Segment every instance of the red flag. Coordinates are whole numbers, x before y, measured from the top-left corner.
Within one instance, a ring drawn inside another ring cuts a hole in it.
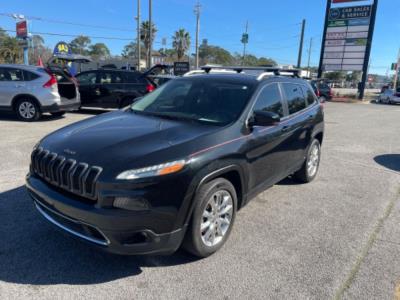
[[[39,59],[37,65],[37,66],[44,67],[43,61],[42,60],[40,56],[39,55]]]

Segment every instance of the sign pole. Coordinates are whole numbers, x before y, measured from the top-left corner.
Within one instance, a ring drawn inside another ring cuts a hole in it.
[[[323,67],[323,61],[325,50],[326,35],[328,26],[329,17],[329,13],[331,6],[332,0],[327,0],[326,13],[325,17],[325,21],[323,33],[322,38],[321,52],[319,65],[317,78],[321,78],[322,77]]]
[[[26,48],[24,45],[23,50],[23,55],[24,63],[25,65],[29,65],[29,49],[26,45]]]
[[[370,57],[372,42],[375,25],[376,16],[378,3],[378,0],[374,0],[374,2],[372,6],[372,10],[371,14],[370,25],[368,35],[366,51],[363,67],[362,80],[361,79],[360,89],[359,100],[362,100],[364,97],[365,89],[368,73],[368,69]]]

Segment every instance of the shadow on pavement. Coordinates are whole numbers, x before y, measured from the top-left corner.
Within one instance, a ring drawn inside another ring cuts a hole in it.
[[[180,250],[172,256],[118,256],[102,252],[61,233],[50,224],[45,221],[34,208],[33,203],[27,193],[24,186],[10,190],[0,193],[0,234],[1,238],[0,247],[0,281],[22,284],[39,285],[64,284],[92,284],[106,282],[129,276],[139,275],[142,271],[141,267],[159,267],[191,263],[197,259]]]
[[[400,172],[400,154],[384,154],[386,155],[381,155],[374,157],[374,161],[379,164],[391,170],[397,171]]]
[[[0,117],[0,121],[10,121],[14,122],[29,123],[19,120],[18,118],[15,114],[10,112],[11,113],[5,112],[1,112]],[[43,114],[39,120],[34,122],[44,122],[60,120],[61,119],[65,117],[63,116],[55,116],[48,114]]]

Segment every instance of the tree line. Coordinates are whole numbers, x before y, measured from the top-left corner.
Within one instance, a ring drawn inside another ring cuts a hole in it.
[[[205,38],[199,48],[199,55],[200,65],[210,64],[231,65],[266,66],[270,65],[274,66],[278,64],[273,59],[265,57],[258,57],[251,54],[247,54],[244,59],[240,53],[232,53],[226,49],[216,45],[210,45]],[[111,51],[105,43],[92,43],[90,36],[80,35],[68,42],[73,53],[88,56],[95,60],[102,60],[110,58],[121,58],[136,60],[138,56],[137,53],[137,45],[134,41],[124,46],[120,55],[111,55]],[[194,54],[190,52],[191,42],[191,36],[185,29],[179,28],[171,37],[172,40],[171,47],[163,46],[156,51],[158,55],[163,56],[166,63],[172,63],[175,61],[188,61],[193,63],[194,59]],[[23,52],[17,38],[9,35],[0,28],[0,63],[22,63],[23,59]],[[43,61],[47,61],[52,56],[52,49],[46,46],[43,37],[39,35],[33,35],[33,44],[29,53],[30,63],[36,64],[40,56]],[[149,24],[148,20],[141,23],[140,32],[141,54],[141,59],[147,59],[150,54],[149,49],[150,47]],[[157,29],[153,22],[151,33],[151,41],[155,40]]]

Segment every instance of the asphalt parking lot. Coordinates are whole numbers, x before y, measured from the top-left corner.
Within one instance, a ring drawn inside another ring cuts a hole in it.
[[[108,299],[328,299],[336,298],[353,299],[393,299],[400,281],[400,106],[327,103],[325,107],[326,117],[326,130],[319,176],[312,184],[301,185],[287,179],[261,194],[239,213],[230,239],[221,251],[206,259],[198,260],[181,251],[171,256],[155,257],[122,257],[99,252],[58,232],[36,212],[24,188],[24,177],[27,172],[31,149],[40,138],[58,128],[94,115],[87,111],[83,113],[71,113],[62,118],[48,117],[37,123],[22,123],[10,116],[0,116],[0,271],[0,299],[20,299],[24,298],[49,299],[93,298]]]

